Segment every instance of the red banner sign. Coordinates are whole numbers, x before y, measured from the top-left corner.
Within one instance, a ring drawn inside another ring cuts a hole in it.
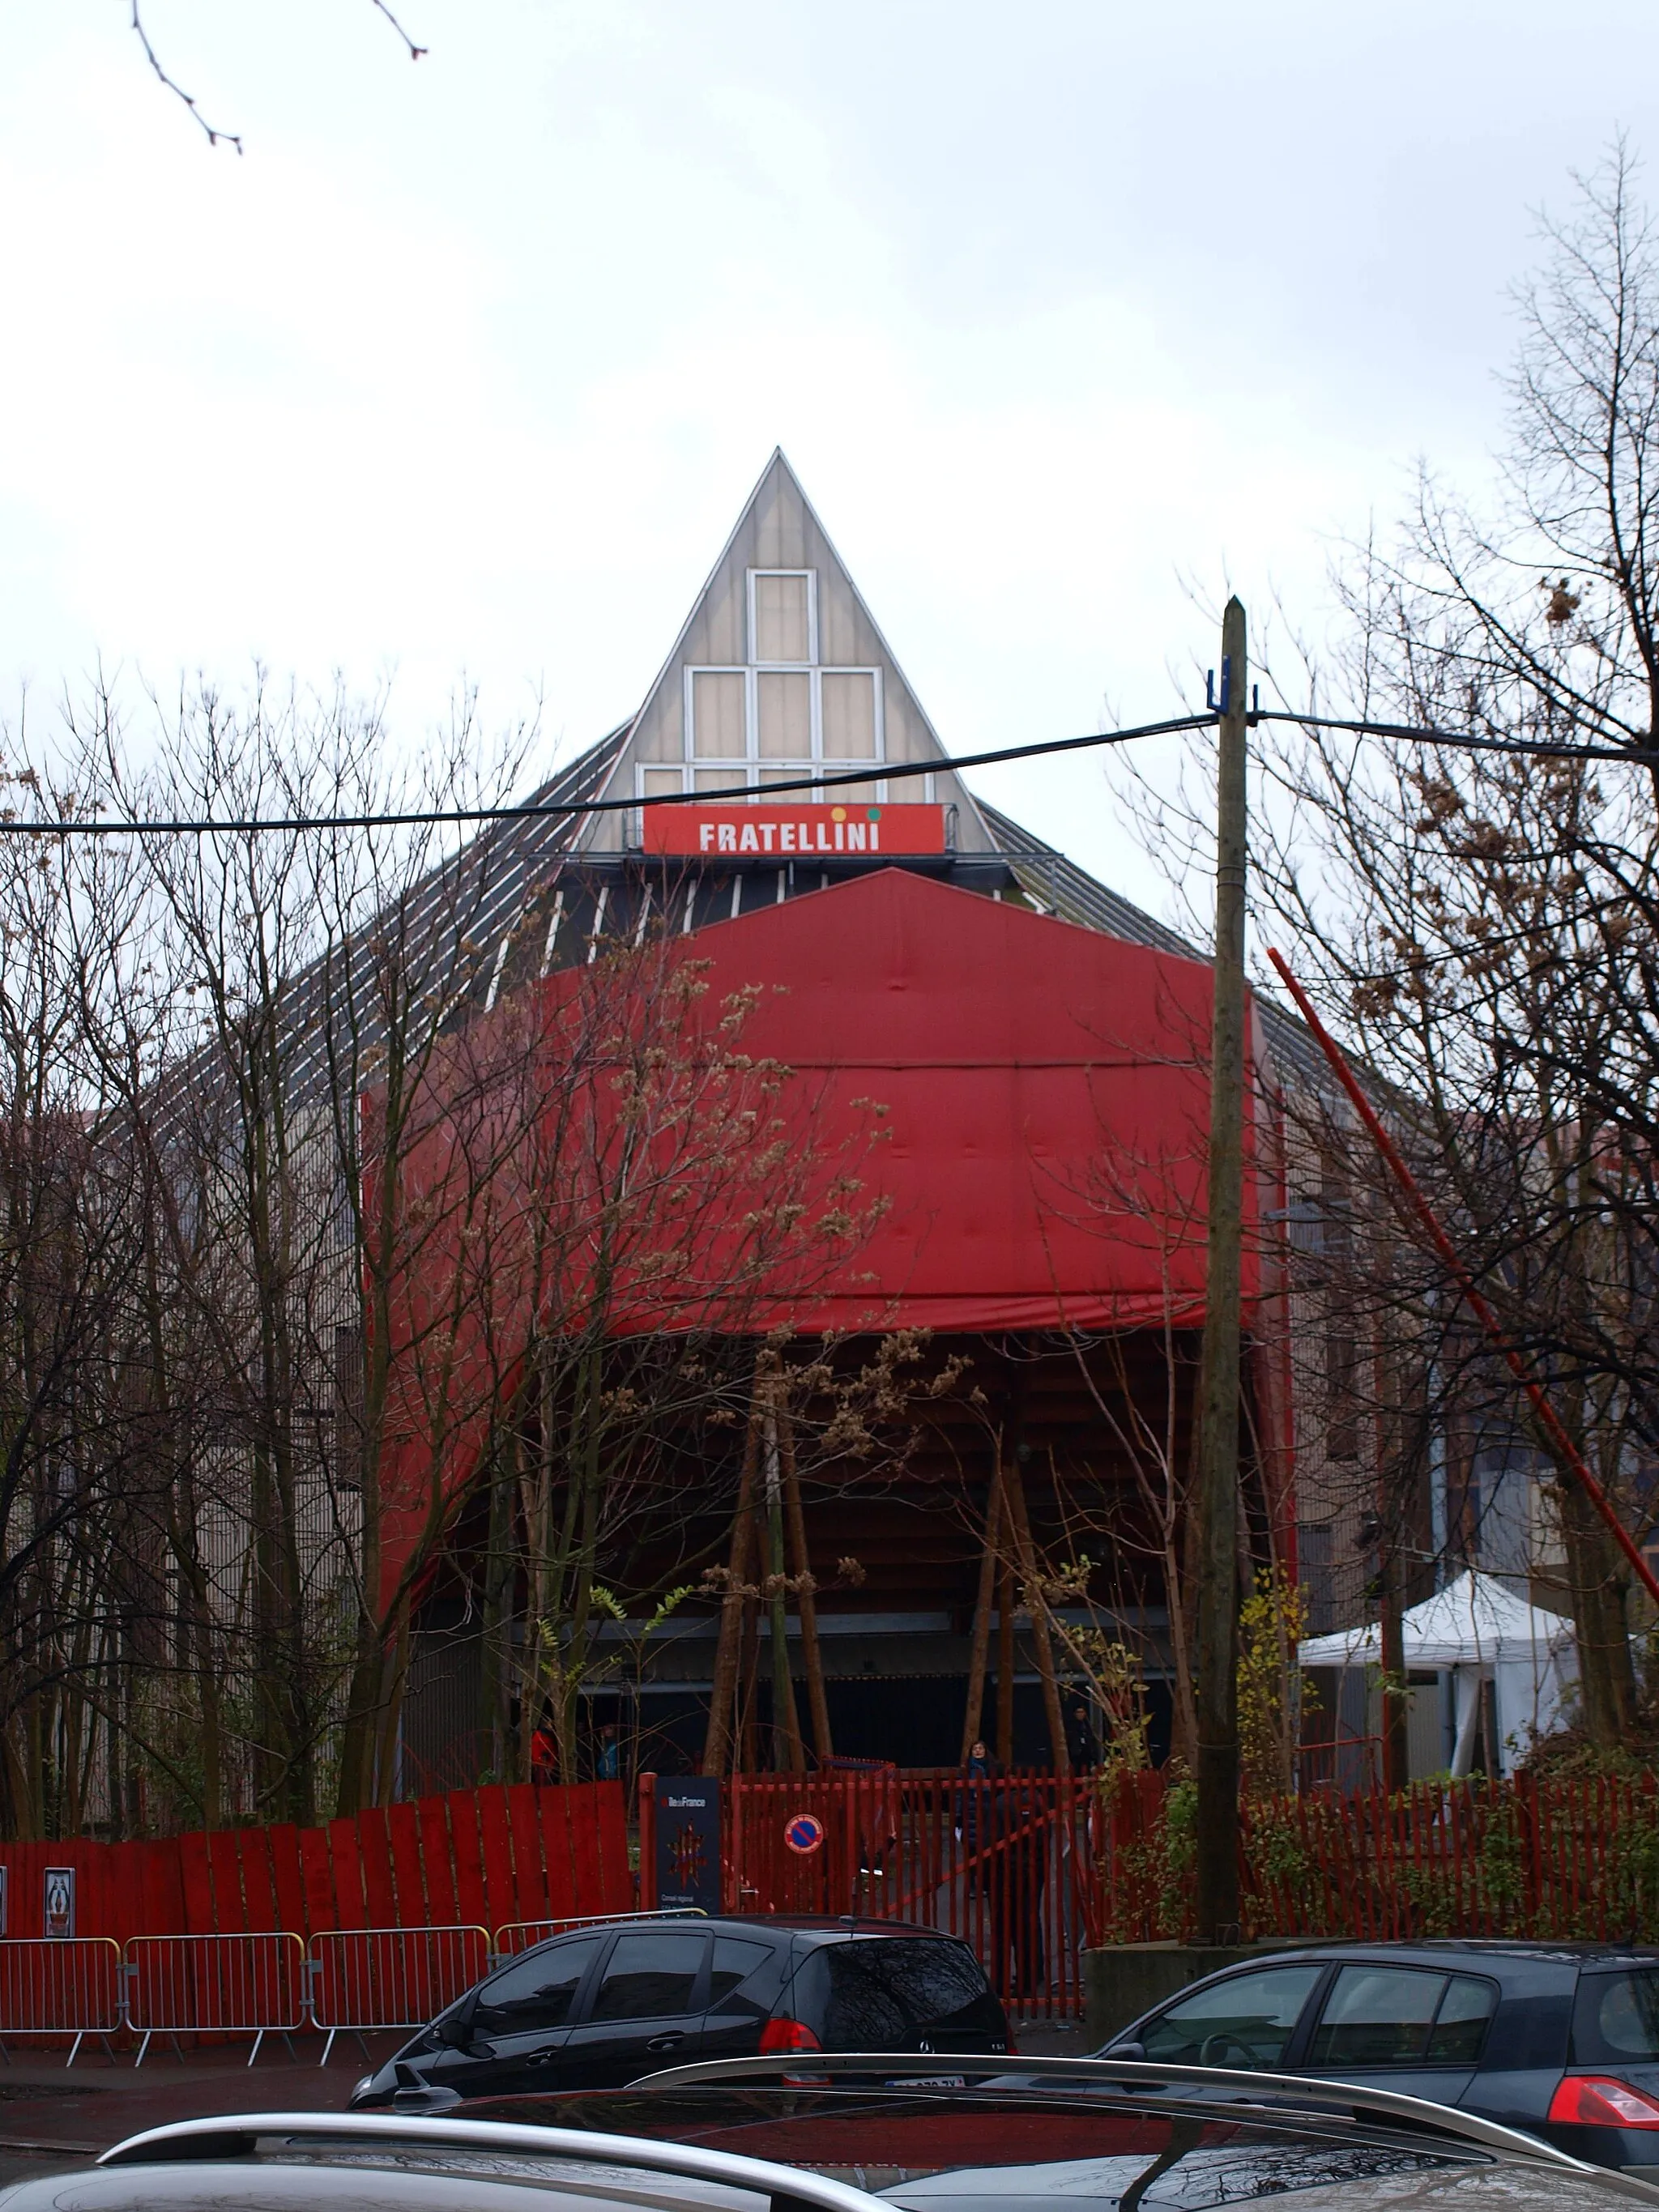
[[[852,801],[836,804],[653,806],[644,809],[644,847],[647,852],[719,860],[941,854],[946,850],[945,807],[939,804],[878,805]]]

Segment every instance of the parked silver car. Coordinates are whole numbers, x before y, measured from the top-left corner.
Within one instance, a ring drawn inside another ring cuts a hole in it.
[[[131,2137],[88,2170],[21,2184],[0,2193],[2,2212],[288,2212],[330,2205],[346,2212],[1206,2212],[1269,2197],[1294,2198],[1285,2212],[1616,2212],[1615,2199],[1659,2208],[1659,2189],[1575,2160],[1528,2136],[1407,2097],[1347,2090],[1318,2112],[1240,2102],[1239,2088],[1273,2090],[1273,2078],[1189,2069],[1149,2096],[1129,2065],[1026,2060],[1018,2083],[993,2077],[997,2060],[817,2053],[707,2064],[618,2089],[495,2101],[515,2117],[272,2114],[198,2120]]]

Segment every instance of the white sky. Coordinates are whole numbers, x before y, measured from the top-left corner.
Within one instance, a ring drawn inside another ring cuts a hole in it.
[[[782,442],[947,744],[973,750],[1162,713],[1216,649],[1190,595],[1280,596],[1317,633],[1333,542],[1398,510],[1417,454],[1478,486],[1501,428],[1509,283],[1532,254],[1531,217],[1624,126],[1638,150],[1659,149],[1659,12],[1650,2],[1237,0],[397,0],[429,58],[413,66],[368,0],[144,0],[147,26],[166,65],[247,149],[215,151],[149,73],[121,0],[3,0],[0,12],[0,290],[12,305],[0,386],[0,693],[53,696],[101,662],[166,688],[188,670],[236,683],[254,660],[319,684],[392,677],[398,741],[413,746],[463,677],[500,723],[544,702],[544,761],[581,747],[636,706],[773,444]],[[1000,771],[981,787],[1130,894],[1164,904],[1153,872],[1118,829],[1099,767],[1075,761]]]

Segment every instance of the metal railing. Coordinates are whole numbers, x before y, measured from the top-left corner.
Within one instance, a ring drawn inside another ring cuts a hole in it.
[[[586,1926],[607,1925],[614,1923],[708,1917],[702,1907],[684,1906],[612,1913],[554,1917],[504,1923],[495,1933],[495,1958],[500,1961],[515,1956],[556,1936]]]
[[[86,2036],[137,2035],[140,2066],[155,2036],[252,2037],[251,2068],[267,2034],[314,2029],[325,2038],[321,2063],[326,2065],[337,2034],[414,2030],[448,2008],[498,1965],[561,1932],[613,1923],[708,1918],[698,1907],[562,1917],[504,1923],[493,1933],[476,1924],[318,1931],[307,1942],[289,1931],[134,1936],[123,1946],[109,1937],[0,1939],[0,2054],[8,2038],[70,2036],[71,2066]]]
[[[112,1938],[48,1938],[0,1940],[0,2049],[8,2037],[70,2034],[73,2039],[67,2064],[72,2064],[86,2034],[107,2038],[124,2028],[125,2011],[125,1975],[121,1948]]]
[[[269,1933],[131,1937],[126,1946],[126,2026],[142,2038],[136,2063],[141,2066],[154,2034],[253,2034],[249,2065],[252,2066],[266,2033],[293,2033],[306,2024],[306,1948],[296,1934]]]
[[[325,2065],[336,2035],[418,2027],[449,2006],[489,1972],[492,1960],[489,1934],[483,1926],[460,1924],[440,1927],[320,1931],[312,1936],[308,1967],[311,2024],[327,2036],[321,2063]]]

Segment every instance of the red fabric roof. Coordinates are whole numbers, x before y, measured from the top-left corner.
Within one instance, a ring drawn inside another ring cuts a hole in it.
[[[1197,1324],[1202,1319],[1211,971],[1206,963],[1172,957],[895,868],[796,898],[678,941],[706,968],[703,1022],[733,994],[757,994],[740,1035],[743,1052],[779,1060],[794,1073],[781,1104],[798,1143],[822,1146],[826,1182],[878,1101],[886,1136],[859,1160],[866,1199],[878,1192],[888,1209],[852,1253],[799,1295],[750,1312],[749,1326],[866,1331],[918,1327],[962,1334]],[[414,1202],[427,1190],[444,1234],[421,1250],[392,1303],[394,1379],[388,1421],[396,1444],[384,1499],[382,1599],[434,1538],[488,1429],[488,1378],[512,1370],[532,1322],[526,1236],[512,1227],[515,1193],[533,1194],[559,1162],[504,1152],[495,1192],[474,1193],[441,1132],[407,1172]],[[618,1327],[696,1326],[695,1287],[645,1268],[616,1312]],[[557,974],[520,1012],[556,1041],[561,1012],[580,1002],[581,969]],[[1260,1178],[1246,1172],[1245,1298],[1258,1295]],[[488,1062],[489,1022],[478,1027],[478,1065]],[[585,1220],[577,1182],[572,1218]]]
[[[698,933],[696,954],[711,962],[711,997],[745,985],[769,986],[743,1032],[744,1049],[776,1055],[805,1080],[826,1084],[826,1125],[859,1097],[884,1102],[892,1134],[868,1169],[892,1204],[854,1263],[875,1285],[850,1285],[795,1318],[801,1327],[920,1326],[953,1331],[1145,1325],[1172,1307],[1184,1322],[1201,1319],[1205,1138],[1208,1115],[1211,969],[895,868],[854,880]]]

